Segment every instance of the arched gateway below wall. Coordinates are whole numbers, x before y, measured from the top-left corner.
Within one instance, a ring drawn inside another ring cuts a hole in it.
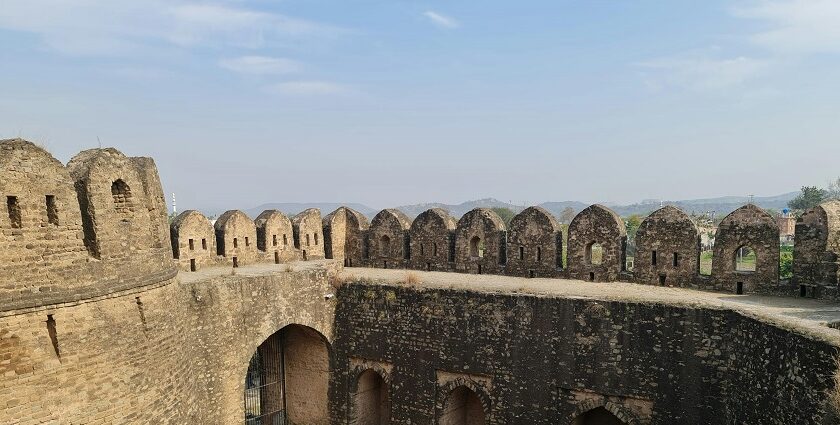
[[[325,425],[329,423],[328,399],[329,377],[329,346],[325,337],[317,331],[305,326],[293,324],[285,327],[271,336],[259,346],[250,361],[245,384],[244,403],[245,411],[244,424],[249,425],[299,424]]]

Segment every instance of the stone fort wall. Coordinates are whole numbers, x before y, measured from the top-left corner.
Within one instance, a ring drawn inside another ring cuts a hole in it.
[[[393,423],[434,424],[441,411],[441,400],[456,386],[465,384],[479,395],[489,424],[570,424],[579,413],[598,406],[613,406],[612,412],[627,424],[754,424],[833,423],[825,401],[832,377],[817,371],[834,369],[837,350],[832,344],[810,340],[731,311],[639,302],[604,301],[446,289],[419,290],[401,285],[346,285],[337,293],[341,301],[336,312],[334,347],[337,371],[333,376],[338,417],[353,416],[352,388],[359,375],[358,363],[379,371],[392,386],[390,410]]]
[[[716,411],[732,422],[769,423],[812,422],[827,416],[821,397],[831,386],[836,346],[727,311],[634,303],[600,302],[519,295],[397,288],[351,283],[334,292],[339,264],[411,268],[482,273],[583,278],[589,280],[636,279],[622,267],[625,234],[610,210],[596,205],[579,214],[569,236],[570,263],[557,263],[562,242],[551,214],[532,208],[509,228],[490,210],[477,210],[456,221],[442,211],[431,211],[419,223],[389,211],[372,222],[347,207],[322,219],[318,210],[308,210],[292,218],[269,210],[254,221],[237,210],[225,214],[213,225],[197,211],[184,212],[168,226],[165,203],[154,162],[148,158],[129,158],[113,148],[82,151],[65,166],[36,145],[18,139],[0,142],[0,197],[7,205],[0,218],[0,403],[0,423],[237,423],[243,419],[244,376],[251,356],[268,337],[289,324],[301,324],[322,334],[329,347],[329,423],[347,423],[353,414],[349,401],[353,372],[367,365],[383,372],[394,385],[395,422],[425,423],[443,404],[441,393],[463,383],[478,393],[492,423],[553,423],[599,403],[632,423],[665,423],[675,418],[691,423],[717,422],[701,409]],[[797,224],[797,235],[818,234],[798,270],[813,270],[796,278],[815,297],[836,292],[836,223],[816,212]],[[724,255],[746,242],[756,249],[777,233],[755,206],[739,210],[718,230]],[[669,219],[650,223],[648,242],[659,251],[688,249],[692,229],[677,217],[683,237],[673,242],[656,235],[669,235]],[[746,291],[781,291],[777,272],[760,264]],[[676,284],[729,290],[731,275],[715,274]],[[339,261],[295,263],[260,274],[260,266],[328,257]],[[591,249],[596,243],[609,252],[595,266]],[[553,376],[543,387],[531,389],[536,376]],[[581,258],[580,276],[569,275]]]

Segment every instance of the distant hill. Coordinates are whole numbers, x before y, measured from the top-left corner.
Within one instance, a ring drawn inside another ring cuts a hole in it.
[[[378,211],[365,205],[356,203],[340,203],[316,202],[314,203],[270,203],[261,205],[244,211],[252,218],[255,218],[264,211],[270,209],[275,209],[280,211],[289,216],[295,215],[309,208],[319,208],[323,215],[328,214],[341,206],[345,206],[353,209],[367,216],[374,216]]]
[[[508,208],[515,212],[518,212],[524,209],[522,206],[510,204],[493,198],[487,198],[483,199],[470,201],[458,204],[452,204],[432,203],[408,205],[395,207],[403,212],[411,218],[415,217],[421,213],[431,208],[441,208],[449,211],[452,216],[457,218],[462,216],[467,212],[475,208]]]
[[[449,211],[452,216],[458,218],[474,208],[508,208],[515,212],[520,212],[525,207],[497,200],[492,197],[457,204],[427,203],[399,206],[395,208],[402,211],[412,219],[424,211],[433,208],[441,208]],[[371,218],[380,210],[362,204],[354,203],[341,203],[318,202],[314,203],[276,203],[264,204],[244,211],[253,218],[266,209],[277,209],[288,215],[294,215],[308,208],[319,208],[324,216],[341,206],[346,206],[354,209]],[[662,201],[662,205],[674,205],[689,213],[701,213],[713,211],[719,216],[726,215],[749,201],[746,197],[726,196],[725,197],[668,201]],[[643,202],[627,205],[605,204],[622,216],[634,214],[646,215],[660,207],[660,200],[647,200]],[[762,208],[780,210],[786,207],[788,202],[800,192],[790,192],[779,195],[766,197],[755,197],[753,202]],[[590,204],[578,201],[553,201],[538,204],[559,218],[565,208],[571,208],[576,214]]]

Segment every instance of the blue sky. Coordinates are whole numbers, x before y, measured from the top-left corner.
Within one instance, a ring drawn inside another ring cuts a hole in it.
[[[98,143],[156,159],[167,193],[176,192],[181,208],[248,208],[264,202],[361,202],[377,208],[419,202],[457,202],[490,196],[520,204],[560,200],[630,202],[648,198],[679,199],[725,195],[772,195],[808,184],[823,185],[840,174],[840,2],[825,0],[707,1],[391,1],[97,0],[56,1],[4,0],[0,15],[0,137],[23,137],[44,145],[62,161]]]

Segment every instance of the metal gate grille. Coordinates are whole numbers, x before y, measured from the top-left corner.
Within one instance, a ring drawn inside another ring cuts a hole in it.
[[[275,334],[258,347],[256,352],[251,359],[246,377],[246,381],[244,397],[245,415],[245,425],[289,425],[286,420],[285,407],[283,343],[280,334]]]

